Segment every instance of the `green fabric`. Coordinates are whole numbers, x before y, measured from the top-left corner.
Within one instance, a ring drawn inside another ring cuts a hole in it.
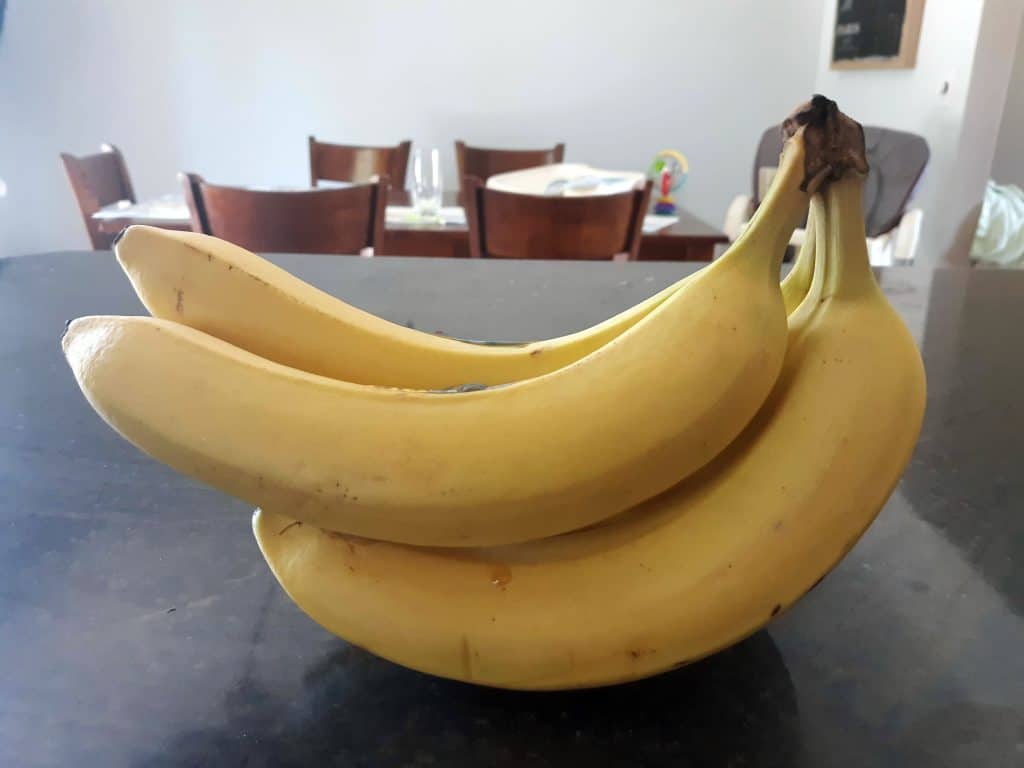
[[[981,212],[971,248],[971,258],[978,261],[1000,266],[1024,268],[1024,190],[1015,185],[1002,185],[990,180],[987,184]]]

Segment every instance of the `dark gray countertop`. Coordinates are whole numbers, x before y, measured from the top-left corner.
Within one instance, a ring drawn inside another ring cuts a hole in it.
[[[63,253],[0,261],[0,762],[4,766],[607,766],[1023,766],[1024,747],[1024,272],[883,270],[882,284],[923,346],[930,391],[924,430],[913,462],[880,518],[836,571],[792,610],[732,650],[658,678],[612,689],[550,694],[508,693],[430,678],[371,657],[318,628],[283,595],[256,549],[247,505],[192,483],[144,457],[100,422],[79,392],[57,346],[64,320],[84,314],[141,313],[141,308],[110,253]],[[395,321],[464,337],[512,340],[555,335],[590,325],[656,291],[697,265],[661,263],[581,264],[289,256],[274,260],[339,296]]]

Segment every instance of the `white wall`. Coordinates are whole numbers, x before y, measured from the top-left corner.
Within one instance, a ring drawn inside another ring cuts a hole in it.
[[[971,82],[956,157],[955,169],[948,188],[944,192],[939,210],[948,214],[950,241],[945,257],[946,262],[961,263],[969,254],[986,186],[989,180],[1012,71],[1019,31],[1024,15],[1024,2],[1020,0],[987,0],[978,37],[977,49],[971,72]]]
[[[932,154],[914,204],[924,209],[925,215],[916,261],[926,266],[965,263],[985,182],[989,173],[1023,7],[1021,0],[926,0],[916,67],[908,70],[874,70],[846,71],[830,69],[835,3],[829,2],[822,30],[820,64],[816,90],[838,101],[840,108],[863,123],[910,131],[926,137]]]
[[[655,151],[676,146],[690,157],[692,169],[683,204],[717,226],[733,194],[748,190],[753,152],[760,132],[809,96],[815,84],[823,10],[821,0],[734,0],[720,4],[696,0],[528,0],[499,4],[469,0],[443,2],[179,0],[171,3],[130,0],[9,0],[0,48],[0,177],[8,183],[8,197],[0,199],[0,255],[86,247],[86,237],[57,157],[60,150],[83,154],[110,140],[124,150],[140,197],[174,190],[177,170],[194,170],[217,182],[303,184],[307,171],[305,136],[311,132],[326,140],[384,143],[407,138],[442,147],[450,169],[453,139],[486,145],[527,146],[567,141],[567,159],[613,168],[644,169]]]
[[[1002,183],[1010,183],[1024,187],[1024,24],[1021,24],[1009,87],[992,166],[992,177]]]

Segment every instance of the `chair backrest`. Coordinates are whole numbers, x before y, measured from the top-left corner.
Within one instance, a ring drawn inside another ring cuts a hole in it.
[[[320,180],[342,181],[364,183],[371,182],[374,176],[387,176],[400,188],[404,187],[411,148],[411,141],[407,140],[390,147],[381,147],[333,144],[317,141],[314,136],[308,136],[311,183],[315,188]]]
[[[492,175],[563,162],[565,143],[559,143],[549,149],[521,150],[494,149],[467,146],[461,139],[454,142],[458,176],[460,180],[468,176],[477,178],[484,182]]]
[[[930,155],[929,147],[923,137],[911,133],[873,126],[864,126],[867,157],[870,169],[865,185],[864,202],[867,236],[874,237],[889,231],[899,223],[912,193],[928,162]],[[778,166],[783,144],[781,126],[767,129],[762,136],[757,150],[753,172],[753,199],[759,202],[764,184],[759,184],[760,169]]]
[[[120,151],[114,145],[104,144],[98,154],[77,156],[66,153],[60,155],[93,248],[97,250],[109,249],[115,235],[101,232],[96,221],[90,217],[104,206],[123,200],[136,201],[126,164]]]
[[[635,260],[638,254],[643,223],[651,192],[651,181],[632,190],[617,194],[569,197],[540,196],[505,192],[486,188],[481,180],[473,177],[463,179],[463,195],[469,229],[470,257],[537,259],[606,260],[624,256],[628,260]]]
[[[384,226],[387,180],[383,179],[376,183],[343,188],[294,191],[266,191],[209,184],[197,174],[180,174],[194,231],[216,236],[256,252],[275,252],[355,254],[380,242]]]

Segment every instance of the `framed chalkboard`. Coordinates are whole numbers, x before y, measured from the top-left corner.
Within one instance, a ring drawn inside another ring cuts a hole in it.
[[[911,68],[915,67],[917,50],[924,8],[924,0],[837,0],[837,10],[833,38],[832,69]]]

